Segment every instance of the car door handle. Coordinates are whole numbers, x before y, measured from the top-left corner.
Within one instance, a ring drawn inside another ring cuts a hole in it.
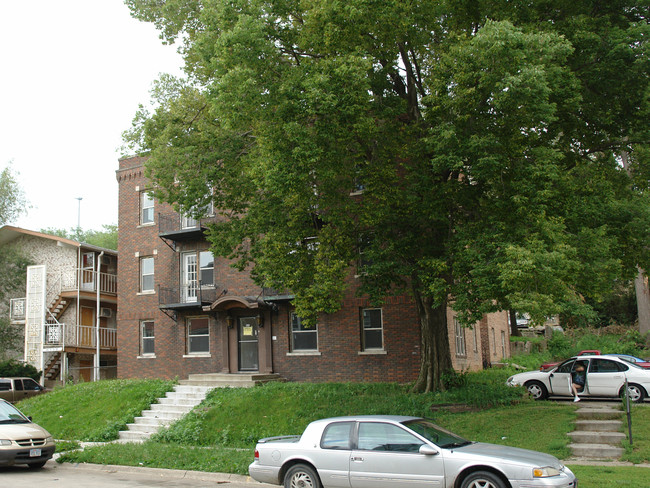
[[[357,456],[351,458],[352,463],[353,462],[363,462],[363,458],[361,457],[355,457]]]

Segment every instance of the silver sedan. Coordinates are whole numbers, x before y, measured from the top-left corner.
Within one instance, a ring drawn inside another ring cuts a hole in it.
[[[539,452],[504,446],[468,441],[436,425],[427,419],[401,416],[356,416],[325,419],[311,422],[301,436],[272,437],[258,441],[255,452],[255,460],[249,467],[249,473],[253,479],[290,488],[365,488],[400,487],[429,488],[433,486],[452,488],[528,488],[541,487],[576,488],[577,481],[573,473],[555,457]]]

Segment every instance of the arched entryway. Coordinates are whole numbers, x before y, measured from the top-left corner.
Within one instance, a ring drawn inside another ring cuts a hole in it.
[[[272,363],[271,306],[256,298],[240,296],[223,296],[204,309],[213,312],[218,326],[222,326],[224,331],[222,347],[223,367],[222,372],[229,373],[246,372],[273,373]]]

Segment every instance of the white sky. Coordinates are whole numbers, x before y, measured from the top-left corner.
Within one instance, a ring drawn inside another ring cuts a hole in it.
[[[163,46],[154,25],[133,20],[123,0],[0,0],[0,170],[10,163],[31,206],[27,215],[10,224],[36,231],[47,228],[75,229],[79,218],[81,228],[100,230],[104,224],[117,224],[117,202],[118,186],[115,178],[122,132],[128,129],[140,103],[147,104],[152,83],[163,72],[178,74],[183,63],[174,46]]]

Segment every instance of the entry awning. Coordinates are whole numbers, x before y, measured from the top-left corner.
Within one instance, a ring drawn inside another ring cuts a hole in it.
[[[258,297],[240,296],[231,295],[233,296],[223,296],[213,302],[209,305],[203,307],[203,311],[207,312],[216,311],[227,311],[233,309],[268,309],[272,307]]]

